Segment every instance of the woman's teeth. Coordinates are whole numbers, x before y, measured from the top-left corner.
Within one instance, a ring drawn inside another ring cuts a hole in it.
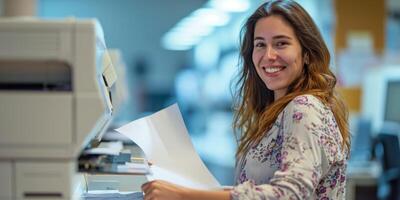
[[[280,71],[284,69],[284,67],[264,67],[265,72],[270,73],[274,73]]]

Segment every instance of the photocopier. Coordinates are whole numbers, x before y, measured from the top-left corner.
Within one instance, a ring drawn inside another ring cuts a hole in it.
[[[0,22],[0,199],[79,199],[85,184],[84,176],[78,172],[78,159],[84,149],[100,140],[110,123],[113,113],[113,101],[111,90],[117,78],[115,71],[111,62],[108,58],[102,29],[98,21],[94,19],[46,19],[2,18]]]

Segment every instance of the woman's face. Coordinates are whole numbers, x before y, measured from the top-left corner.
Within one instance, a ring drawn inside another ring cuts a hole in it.
[[[254,48],[253,50],[252,59],[258,75],[266,85],[267,88],[274,91],[275,100],[276,100],[285,95],[290,84],[301,75],[303,68],[302,49],[297,37],[294,32],[293,28],[281,17],[272,15],[258,20],[255,26],[254,39],[253,44]]]

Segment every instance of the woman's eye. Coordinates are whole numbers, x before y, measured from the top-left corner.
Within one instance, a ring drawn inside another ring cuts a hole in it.
[[[282,47],[288,44],[287,42],[277,42],[276,45],[278,47]]]
[[[265,46],[264,43],[263,43],[259,42],[261,43],[257,43],[256,42],[255,47],[264,47]]]

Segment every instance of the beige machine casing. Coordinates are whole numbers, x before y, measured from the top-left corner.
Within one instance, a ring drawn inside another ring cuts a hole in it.
[[[78,20],[74,19],[58,20],[20,19],[2,19],[0,23],[0,83],[2,87],[0,91],[0,199],[78,199],[81,191],[84,187],[83,177],[77,173],[77,159],[81,151],[94,139],[100,139],[111,119],[112,109],[110,88],[117,78],[109,59],[103,59],[107,56],[102,29],[97,20]],[[51,89],[46,85],[61,85],[61,88]],[[30,86],[43,85],[43,89]],[[18,87],[8,88],[8,84]]]

